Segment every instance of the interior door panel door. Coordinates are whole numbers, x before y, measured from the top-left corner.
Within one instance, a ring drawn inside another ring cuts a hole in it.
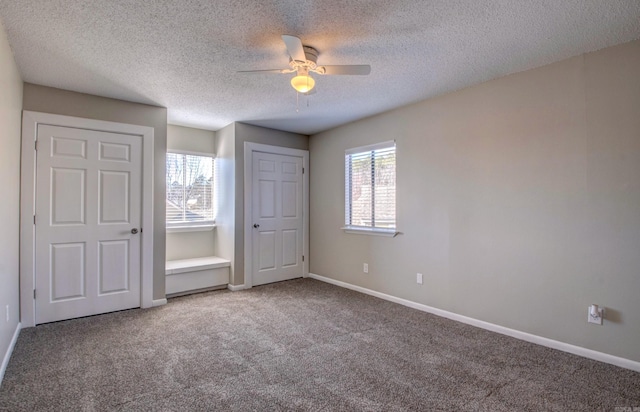
[[[303,200],[302,157],[258,152],[254,152],[252,162],[252,194],[253,236],[252,242],[253,262],[252,285],[258,285],[291,279],[303,276],[302,252],[303,238]]]
[[[137,136],[39,124],[37,133],[35,246],[36,324],[132,308],[140,306],[140,236],[131,232],[140,228],[141,218],[142,140]]]

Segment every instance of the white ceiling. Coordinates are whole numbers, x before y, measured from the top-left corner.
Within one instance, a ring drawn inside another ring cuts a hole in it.
[[[590,51],[640,38],[640,0],[315,0],[173,0],[0,0],[0,15],[24,81],[81,92],[167,107],[169,123],[216,130],[234,121],[238,121],[305,134],[311,134],[394,108],[515,72],[522,71]],[[296,113],[296,93],[289,84],[291,75],[275,74],[245,75],[235,71],[287,67],[288,59],[281,34],[295,35],[320,52],[319,64],[371,64],[370,76],[316,76],[317,94],[300,97],[299,109]]]

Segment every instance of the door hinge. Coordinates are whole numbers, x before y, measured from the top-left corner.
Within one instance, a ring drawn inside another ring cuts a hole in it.
[[[34,146],[34,150],[38,151],[37,150],[38,142],[36,139]]]
[[[304,254],[302,257],[302,261],[304,262]]]
[[[302,170],[302,174],[306,173],[305,172],[305,168],[303,166]]]
[[[36,215],[34,215],[33,218],[33,224],[36,225]]]
[[[33,297],[35,301],[36,298],[36,289],[34,289],[33,292]]]

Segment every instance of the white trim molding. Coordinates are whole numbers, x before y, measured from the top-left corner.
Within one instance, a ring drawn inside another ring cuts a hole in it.
[[[227,287],[229,290],[234,292],[237,291],[248,289],[248,287],[244,284],[238,285],[234,285],[228,284]]]
[[[22,327],[31,327],[36,325],[36,317],[34,293],[35,285],[35,228],[34,224],[35,204],[36,153],[35,148],[38,126],[42,124],[140,136],[142,140],[143,151],[142,156],[142,226],[145,230],[141,234],[141,308],[153,307],[153,244],[154,233],[153,216],[154,206],[153,192],[154,131],[152,127],[128,124],[30,111],[23,111],[22,124],[21,181],[20,250],[20,308]]]
[[[163,299],[154,299],[152,302],[152,307],[155,307],[165,305],[167,304],[167,299],[165,298],[161,298]]]
[[[11,341],[4,355],[2,363],[0,367],[0,386],[1,386],[3,379],[11,357],[12,353],[14,349],[21,330],[21,324],[22,323],[18,322]]]
[[[299,157],[302,158],[303,164],[303,244],[303,249],[302,254],[306,257],[303,262],[303,270],[302,277],[307,277],[309,270],[309,155],[310,151],[248,142],[244,142],[244,147],[244,283],[245,288],[250,288],[253,286],[252,277],[253,261],[252,256],[252,243],[253,235],[251,221],[252,223],[252,188],[253,184],[252,175],[253,170],[252,159],[254,152],[259,152]]]
[[[309,273],[309,277],[324,282],[372,296],[435,315],[477,327],[525,341],[587,358],[621,367],[635,371],[640,372],[640,362],[624,358],[543,337],[512,329],[429,306],[369,289],[312,273]]]
[[[401,233],[393,229],[389,230],[380,228],[369,228],[353,226],[347,226],[340,228],[346,233],[350,234],[369,235],[389,237],[395,237]]]
[[[213,231],[217,225],[214,224],[209,224],[205,225],[181,226],[166,226],[166,233],[175,233],[194,232]]]

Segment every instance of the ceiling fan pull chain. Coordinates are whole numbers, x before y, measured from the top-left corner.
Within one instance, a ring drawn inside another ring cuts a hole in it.
[[[296,91],[296,111],[298,114],[299,110],[299,92]]]

